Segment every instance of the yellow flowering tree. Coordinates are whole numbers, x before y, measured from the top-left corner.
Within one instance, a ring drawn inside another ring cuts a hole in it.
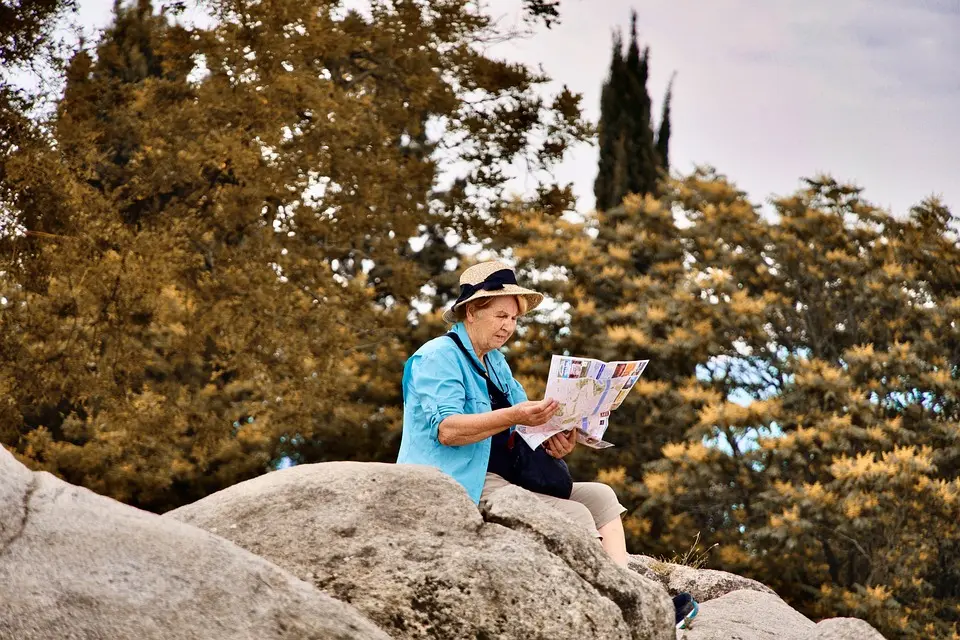
[[[674,525],[664,533],[675,545],[699,530],[707,543],[718,543],[715,565],[759,578],[812,617],[846,615],[865,618],[891,638],[956,637],[959,614],[960,509],[957,341],[959,329],[955,296],[960,256],[950,230],[950,214],[937,201],[927,201],[901,221],[865,203],[857,189],[824,178],[810,181],[806,190],[775,202],[778,216],[758,234],[761,260],[732,266],[732,277],[763,298],[765,341],[745,346],[738,375],[744,399],[719,398],[699,409],[698,426],[687,439],[664,448],[664,459],[651,465],[645,481],[651,496],[645,505]],[[741,447],[719,446],[704,452],[702,443],[726,432],[740,433]]]
[[[732,253],[733,249],[716,248],[716,228],[736,228],[741,236],[729,240],[747,245],[754,227],[763,227],[757,212],[724,178],[703,170],[683,181],[665,183],[660,198],[629,196],[620,207],[591,214],[581,223],[545,211],[518,209],[504,218],[499,241],[509,244],[519,266],[551,299],[535,323],[528,324],[511,349],[511,360],[520,377],[537,396],[543,393],[550,353],[564,353],[607,360],[649,359],[651,363],[621,406],[612,415],[608,435],[617,447],[594,453],[581,449],[570,460],[577,477],[598,477],[614,486],[628,510],[624,520],[631,548],[669,555],[675,541],[663,533],[675,529],[674,516],[645,502],[651,493],[643,479],[647,464],[662,457],[665,445],[704,435],[698,424],[699,408],[726,398],[740,384],[718,363],[737,356],[743,345],[762,340],[764,302],[743,289],[731,272],[712,267],[719,262],[716,252]],[[695,540],[696,529],[685,527],[676,539],[687,536],[684,549]],[[703,456],[721,455],[713,449],[700,447]]]

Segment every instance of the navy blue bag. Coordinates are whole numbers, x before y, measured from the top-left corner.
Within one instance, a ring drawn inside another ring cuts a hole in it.
[[[565,461],[549,456],[542,444],[533,450],[509,428],[492,436],[491,451],[488,466],[488,472],[497,474],[509,482],[534,492],[568,500],[572,491],[573,481]],[[450,332],[445,335],[451,338],[463,352],[479,374],[485,379],[493,410],[512,406],[506,393],[497,386],[477,363],[464,346],[456,333]]]

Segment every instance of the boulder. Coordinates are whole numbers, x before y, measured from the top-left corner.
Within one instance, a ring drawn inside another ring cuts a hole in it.
[[[615,565],[598,550],[597,542],[531,496],[506,495],[488,507],[488,523],[458,483],[438,470],[418,465],[336,462],[293,467],[244,482],[164,515],[225,537],[358,608],[395,638],[572,639],[592,638],[646,640],[674,639],[671,603],[662,588]],[[525,518],[517,517],[518,508],[528,512]]]
[[[651,580],[658,582],[672,595],[685,591],[690,593],[701,604],[740,590],[753,591],[776,596],[775,592],[765,585],[754,580],[726,572],[706,569],[698,569],[666,562],[642,555],[631,555],[628,568]],[[747,627],[728,631],[737,639],[793,637],[774,635],[781,624],[782,619],[799,620],[800,614],[790,609],[793,613],[782,615],[769,624],[767,619],[760,620],[764,628],[757,628],[756,621],[742,620],[739,614],[729,616],[723,611],[709,607],[700,610],[713,611],[708,617],[725,621],[717,625],[709,621],[705,624],[710,628],[717,626],[725,630],[715,632],[703,628],[703,619],[700,615],[692,622],[698,633],[685,632],[684,638],[723,638],[730,623]],[[824,620],[811,628],[809,620],[803,616],[806,640],[883,640],[883,636],[865,621],[854,618],[835,618]],[[781,611],[789,605],[778,599],[768,602],[770,611]],[[747,594],[736,596],[737,600],[750,600]],[[711,634],[701,636],[700,632]]]
[[[306,639],[311,638],[388,640],[387,636],[351,607],[333,599],[272,564],[216,536],[174,520],[147,513],[64,482],[47,473],[32,473],[0,446],[0,640],[48,640],[52,638],[106,638],[148,640]]]
[[[700,604],[738,590],[753,590],[769,594],[776,595],[773,590],[757,581],[726,572],[707,569],[696,569],[691,567],[665,562],[644,555],[631,555],[629,567],[644,576],[657,581],[665,587],[672,596],[680,592],[689,592]]]
[[[884,640],[883,636],[867,622],[854,618],[830,618],[819,622],[810,636],[810,640]]]
[[[495,492],[480,505],[486,522],[500,524],[523,534],[534,543],[543,547],[566,562],[568,566],[603,595],[619,605],[624,619],[631,628],[652,628],[663,618],[672,618],[674,613],[672,602],[662,596],[662,588],[659,584],[631,571],[622,569],[612,562],[593,536],[585,535],[579,526],[568,521],[529,492],[515,486],[508,486]],[[651,598],[648,594],[656,594],[657,598]]]
[[[776,595],[750,589],[734,591],[701,604],[698,616],[693,620],[692,628],[679,633],[677,637],[686,640],[809,640],[816,626],[812,621],[793,609]]]
[[[247,481],[161,517],[126,506],[43,473],[31,472],[0,446],[0,640],[54,638],[234,639],[388,639],[463,638],[482,640],[594,638],[644,640],[880,640],[884,637],[863,620],[836,617],[814,624],[758,582],[723,572],[675,565],[644,556],[631,556],[629,571],[612,564],[595,539],[528,492],[512,486],[497,491],[477,509],[457,482],[431,467],[336,462],[302,466]],[[692,628],[675,635],[669,594],[689,590],[702,604]]]

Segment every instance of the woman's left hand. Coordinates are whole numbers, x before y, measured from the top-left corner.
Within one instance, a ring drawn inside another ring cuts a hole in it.
[[[577,429],[570,430],[556,434],[544,442],[544,447],[548,454],[555,458],[559,459],[564,457],[573,451],[577,443]]]

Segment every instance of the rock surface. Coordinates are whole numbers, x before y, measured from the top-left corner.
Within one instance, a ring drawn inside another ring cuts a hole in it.
[[[682,592],[690,592],[699,603],[706,602],[738,590],[752,590],[775,595],[774,591],[757,581],[726,572],[707,569],[696,569],[687,566],[663,562],[647,556],[633,554],[630,558],[629,567],[638,573],[659,582],[672,595]]]
[[[833,618],[814,623],[788,605],[772,592],[750,588],[734,591],[710,600],[701,605],[699,615],[693,620],[692,629],[678,632],[678,640],[884,640],[883,636],[865,621],[852,618]]]
[[[604,596],[619,604],[624,619],[631,628],[647,628],[655,626],[660,618],[673,616],[673,603],[663,599],[654,600],[652,604],[663,603],[664,608],[651,608],[650,598],[638,594],[659,593],[658,584],[631,571],[625,571],[611,562],[594,537],[586,535],[576,526],[557,516],[556,512],[527,491],[511,486],[494,492],[481,506],[484,519],[489,522],[503,525],[518,532],[563,560],[584,580],[591,584]]]
[[[511,489],[487,506],[487,523],[459,484],[433,468],[410,465],[337,462],[296,467],[252,479],[165,515],[221,535],[357,607],[394,638],[563,639],[592,638],[646,640],[675,639],[670,599],[659,586],[615,565],[602,554],[586,532],[579,532],[532,496]]]
[[[691,593],[701,605],[701,614],[695,618],[691,630],[680,633],[678,637],[690,640],[722,640],[787,639],[798,637],[807,640],[884,640],[883,636],[867,622],[854,618],[835,618],[824,620],[815,625],[784,602],[768,587],[754,580],[726,572],[691,567],[663,562],[648,556],[632,555],[628,566],[641,575],[658,582],[672,595],[685,591]],[[755,592],[776,598],[755,597],[746,592],[733,596],[718,607],[702,605],[739,591]],[[759,609],[759,615],[750,614],[750,609]]]
[[[0,446],[0,640],[54,638],[168,639],[359,640],[468,638],[478,640],[593,638],[647,640],[883,640],[866,621],[838,617],[814,624],[760,583],[731,574],[664,563],[645,556],[631,556],[631,571],[614,566],[593,538],[531,494],[513,486],[500,490],[477,509],[457,483],[437,470],[410,465],[330,463],[297,467],[245,482],[161,517],[134,509],[41,473],[31,472]],[[668,593],[690,591],[702,604],[692,629],[675,633]]]
[[[884,640],[883,636],[869,624],[862,620],[854,618],[831,618],[819,622],[816,626],[815,631],[809,640]]]
[[[816,625],[804,616],[790,607],[776,595],[750,589],[731,592],[701,604],[699,614],[694,620],[691,629],[679,633],[678,638],[689,640],[810,640]]]
[[[385,640],[389,638],[351,607],[333,599],[277,567],[216,536],[176,521],[141,511],[61,481],[48,473],[31,473],[0,446],[0,640],[48,640],[55,638],[166,640],[304,639],[308,638]]]

